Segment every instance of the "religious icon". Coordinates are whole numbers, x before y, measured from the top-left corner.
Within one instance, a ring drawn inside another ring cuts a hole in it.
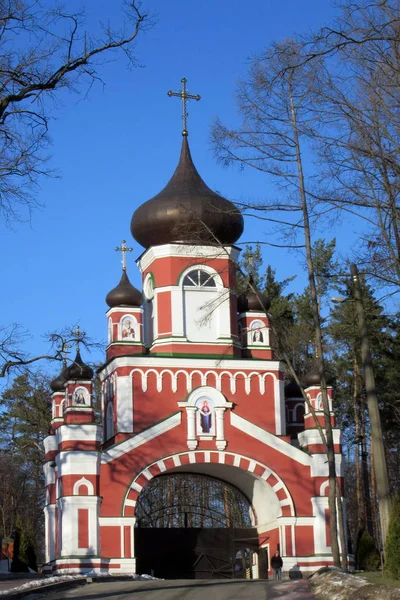
[[[264,343],[264,334],[262,330],[265,326],[264,322],[258,321],[253,321],[251,324],[251,342],[256,344],[260,344]]]
[[[122,338],[125,339],[135,339],[135,331],[133,327],[132,326],[132,321],[129,319],[124,319],[122,327]]]
[[[199,410],[200,414],[200,423],[201,429],[203,433],[209,434],[212,427],[212,411],[209,405],[207,400],[204,400]]]
[[[85,391],[81,388],[79,389],[77,389],[74,394],[74,404],[77,405],[84,405],[86,404]]]
[[[263,342],[263,336],[261,331],[259,330],[255,330],[253,334],[253,342]]]

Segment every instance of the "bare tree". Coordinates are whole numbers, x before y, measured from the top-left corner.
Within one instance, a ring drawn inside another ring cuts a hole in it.
[[[398,159],[400,148],[399,102],[400,92],[400,5],[398,0],[345,0],[341,3],[338,19],[331,25],[304,39],[298,40],[303,49],[299,59],[286,68],[303,71],[304,65],[314,66],[321,72],[321,57],[327,58],[323,75],[314,100],[314,107],[319,113],[320,122],[324,123],[323,134],[320,138],[320,156],[324,165],[323,180],[328,181],[329,195],[325,200],[348,216],[356,216],[363,220],[362,246],[364,255],[356,261],[363,265],[363,271],[377,279],[380,284],[391,286],[392,293],[398,293],[400,282],[400,168]]]
[[[124,25],[115,29],[110,25],[100,26],[97,34],[87,32],[85,28],[85,12],[70,12],[67,6],[23,0],[7,0],[0,3],[0,212],[6,220],[21,219],[39,205],[34,192],[41,176],[50,176],[52,172],[47,163],[48,159],[46,152],[49,145],[48,129],[54,103],[62,88],[79,93],[84,83],[86,92],[96,80],[100,80],[99,69],[102,60],[119,51],[125,54],[131,67],[136,64],[134,53],[136,39],[140,32],[150,24],[148,15],[141,11],[141,4],[135,0],[126,1],[122,17]]]
[[[302,69],[292,69],[293,62],[299,63],[299,49],[293,42],[289,41],[279,45],[274,45],[261,57],[252,61],[249,79],[240,86],[238,97],[239,109],[242,119],[241,129],[230,130],[218,121],[214,128],[213,135],[217,154],[227,164],[237,162],[263,172],[273,177],[277,183],[280,194],[280,200],[268,200],[262,204],[248,203],[243,208],[266,214],[277,230],[296,241],[298,234],[302,236],[305,253],[313,318],[316,349],[324,415],[324,430],[319,428],[321,437],[326,449],[329,473],[329,501],[332,554],[336,565],[346,565],[346,550],[341,515],[341,495],[337,482],[333,435],[330,413],[321,325],[320,306],[312,248],[312,222],[318,215],[318,198],[310,178],[306,179],[303,152],[314,137],[317,126],[313,109],[314,88],[319,84],[316,65],[309,69],[306,63]],[[290,357],[285,353],[284,358],[295,381],[300,382],[291,364]],[[342,548],[342,562],[339,553],[337,509],[339,513],[339,520]]]
[[[14,324],[8,327],[4,327],[0,328],[0,378],[6,377],[27,372],[32,367],[36,367],[39,362],[44,361],[53,361],[61,363],[65,362],[72,348],[78,343],[89,349],[103,346],[99,343],[94,341],[78,328],[66,328],[57,332],[48,333],[45,337],[48,343],[48,351],[38,355],[31,356],[22,349],[30,334],[22,328],[19,324]]]

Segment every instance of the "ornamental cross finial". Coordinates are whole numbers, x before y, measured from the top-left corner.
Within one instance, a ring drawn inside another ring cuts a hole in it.
[[[81,331],[79,325],[77,325],[73,334],[75,336],[76,344],[76,350],[79,351],[80,349],[80,344],[82,341],[85,335],[86,335],[84,331]]]
[[[186,109],[187,99],[193,99],[199,101],[202,97],[199,95],[193,95],[188,93],[186,89],[186,85],[187,81],[185,77],[181,79],[182,85],[182,90],[179,92],[168,91],[167,94],[170,97],[174,96],[181,98],[182,102],[182,119],[183,125],[182,136],[188,136],[187,125],[187,120],[188,114]]]
[[[128,252],[132,252],[134,248],[127,247],[126,244],[126,240],[122,240],[121,245],[121,247],[117,247],[116,246],[115,251],[122,252],[122,265],[123,271],[126,271],[126,253]]]

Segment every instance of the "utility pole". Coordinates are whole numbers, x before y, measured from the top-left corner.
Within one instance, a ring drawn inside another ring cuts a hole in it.
[[[388,473],[385,451],[383,442],[381,422],[377,397],[376,392],[371,353],[367,331],[363,301],[358,269],[353,263],[350,267],[353,284],[353,297],[357,313],[358,322],[361,345],[361,350],[362,362],[364,370],[365,386],[369,417],[371,434],[371,439],[374,455],[374,466],[378,498],[383,550],[384,550],[387,537],[390,513],[390,497]]]

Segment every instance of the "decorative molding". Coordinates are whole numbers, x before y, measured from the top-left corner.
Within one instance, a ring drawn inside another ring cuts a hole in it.
[[[222,378],[225,376],[229,378],[230,392],[235,395],[237,387],[237,380],[241,377],[244,381],[245,393],[248,395],[257,391],[263,395],[266,393],[266,380],[269,376],[273,379],[275,387],[278,386],[279,394],[283,385],[274,373],[270,372],[260,373],[256,371],[249,372],[228,370],[208,370],[204,373],[198,369],[189,370],[179,369],[175,372],[170,369],[157,370],[156,368],[143,369],[136,366],[130,373],[131,378],[137,372],[141,377],[142,391],[147,391],[148,387],[148,379],[151,374],[155,375],[157,392],[161,393],[164,388],[163,379],[167,374],[170,378],[170,383],[172,391],[176,392],[178,387],[178,378],[180,375],[186,378],[186,389],[189,394],[193,389],[193,379],[195,375],[199,376],[201,381],[201,385],[205,386],[209,385],[209,378],[212,377],[212,382],[216,390],[221,391],[222,387]],[[256,381],[258,385],[258,390],[255,390],[252,381]],[[278,410],[283,401],[278,399]]]
[[[218,259],[230,259],[234,261],[238,259],[241,250],[234,246],[205,246],[185,244],[166,244],[158,246],[152,246],[142,254],[136,262],[140,271],[143,273],[156,259],[165,258],[202,258],[203,260]]]
[[[128,488],[125,497],[123,505],[123,515],[125,511],[125,507],[135,508],[137,499],[139,494],[138,488],[142,489],[141,485],[135,484],[144,473],[144,471],[148,471],[157,466],[162,474],[167,471],[165,463],[168,459],[172,459],[176,468],[176,463],[179,458],[179,464],[185,464],[186,461],[182,461],[182,457],[187,457],[189,460],[189,464],[203,464],[207,463],[216,464],[211,459],[211,455],[217,456],[218,464],[226,464],[235,466],[247,472],[257,479],[261,479],[268,484],[268,478],[272,475],[279,483],[279,489],[284,491],[286,497],[278,501],[280,506],[290,506],[291,517],[295,516],[294,504],[289,491],[287,487],[277,473],[271,470],[265,465],[248,457],[231,452],[201,451],[191,451],[163,457],[164,458],[148,465],[139,473],[134,478]],[[264,471],[261,477],[254,475],[254,470],[258,467]],[[226,459],[231,456],[231,461]],[[270,486],[272,491],[274,486]]]
[[[125,454],[170,430],[181,424],[181,412],[179,412],[149,428],[143,432],[135,435],[131,438],[113,447],[106,450],[102,455],[102,463],[109,463]]]
[[[233,426],[268,446],[287,456],[296,462],[306,466],[310,466],[312,462],[312,457],[300,450],[254,424],[241,417],[235,413],[231,412],[231,424]]]

